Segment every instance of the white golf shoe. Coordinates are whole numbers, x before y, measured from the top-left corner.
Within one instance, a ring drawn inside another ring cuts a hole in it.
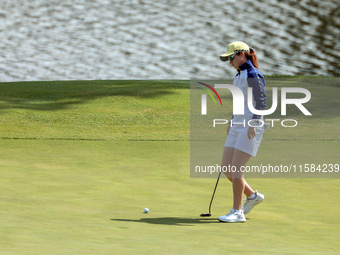
[[[243,214],[248,214],[254,207],[255,206],[260,203],[264,200],[264,195],[255,191],[255,197],[256,198],[252,199],[248,197],[247,197],[246,201],[243,206],[242,209],[242,211],[245,213]]]
[[[233,209],[229,211],[231,212],[223,216],[218,217],[218,219],[220,222],[237,223],[243,223],[247,220],[246,219],[242,210],[240,211],[238,211],[234,209]]]

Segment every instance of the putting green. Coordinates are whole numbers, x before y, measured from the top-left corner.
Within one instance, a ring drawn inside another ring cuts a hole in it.
[[[200,218],[199,214],[207,211],[216,178],[202,179],[190,178],[189,103],[189,81],[69,81],[62,82],[0,83],[1,144],[0,149],[0,177],[1,183],[0,206],[0,244],[2,254],[235,254],[338,254],[339,248],[340,180],[335,178],[313,179],[254,178],[247,181],[254,187],[266,195],[265,201],[249,214],[245,224],[220,224],[215,218],[227,212],[232,203],[231,185],[224,177],[220,182],[213,205],[211,218]],[[292,131],[272,129],[264,139],[258,157],[252,161],[254,165],[263,160],[274,163],[296,161],[302,158],[311,161],[316,153],[321,153],[327,161],[336,160],[338,154],[339,128],[336,124],[339,120],[339,105],[333,102],[338,96],[339,86],[325,86],[321,93],[317,84],[311,84],[309,90],[323,99],[329,94],[329,100],[324,100],[324,108],[313,107],[313,118],[289,139],[284,138]],[[321,113],[332,107],[326,121]],[[275,153],[272,148],[281,148],[284,154]],[[145,206],[151,210],[147,215],[142,212]],[[312,132],[313,138],[305,133]]]

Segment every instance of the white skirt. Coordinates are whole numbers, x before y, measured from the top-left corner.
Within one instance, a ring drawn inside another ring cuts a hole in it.
[[[231,128],[227,137],[225,143],[224,147],[231,147],[237,149],[246,153],[252,156],[252,157],[256,157],[258,150],[262,140],[263,135],[265,128],[264,126],[260,127],[256,127],[256,135],[253,139],[248,139],[247,133],[248,129],[247,125],[246,127],[238,128]]]

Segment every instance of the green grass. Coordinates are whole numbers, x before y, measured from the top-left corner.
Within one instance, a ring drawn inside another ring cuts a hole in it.
[[[0,254],[338,254],[339,248],[340,180],[335,178],[313,179],[254,178],[247,180],[251,185],[265,194],[267,198],[257,209],[250,213],[246,224],[224,224],[217,222],[216,217],[226,213],[232,204],[231,186],[225,178],[221,180],[213,205],[213,218],[200,218],[199,214],[207,211],[215,179],[200,179],[190,178],[190,143],[189,138],[190,98],[189,81],[59,81],[55,82],[34,82],[0,83],[0,181],[1,185],[0,204]],[[301,126],[295,131],[277,127],[266,134],[258,156],[252,160],[253,165],[265,161],[273,164],[308,161],[322,158],[329,163],[339,163],[339,88],[338,83],[322,84],[316,82],[307,86],[312,94],[312,99],[307,108],[313,113],[313,117],[304,119],[298,112],[290,112],[294,118],[301,120]],[[292,79],[290,86],[303,87],[303,79]],[[142,212],[145,206],[151,210],[147,215]],[[281,84],[278,80],[276,86],[287,86],[287,82]]]
[[[142,81],[76,81],[72,82],[40,82],[6,83],[1,84],[0,107],[1,122],[4,127],[0,135],[4,138],[38,138],[81,139],[127,140],[132,139],[157,139],[161,137],[165,140],[180,140],[189,138],[188,108],[189,104],[188,97],[189,93],[186,81],[158,81],[154,82]],[[152,132],[148,131],[153,128]]]

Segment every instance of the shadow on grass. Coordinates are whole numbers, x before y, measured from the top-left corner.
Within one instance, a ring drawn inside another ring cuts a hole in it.
[[[51,111],[67,109],[73,105],[83,104],[89,101],[104,97],[119,97],[132,97],[144,99],[151,99],[166,95],[170,95],[175,93],[174,89],[189,89],[189,81],[179,81],[171,80],[167,81],[159,80],[126,80],[120,81],[116,80],[114,81],[49,81],[27,82],[22,82],[0,83],[0,110],[13,109],[25,109],[32,110]]]
[[[113,221],[128,222],[143,223],[154,224],[165,225],[186,226],[192,226],[196,224],[204,224],[219,223],[216,218],[191,218],[171,217],[162,217],[158,218],[142,218],[138,220],[122,219],[110,219]]]

